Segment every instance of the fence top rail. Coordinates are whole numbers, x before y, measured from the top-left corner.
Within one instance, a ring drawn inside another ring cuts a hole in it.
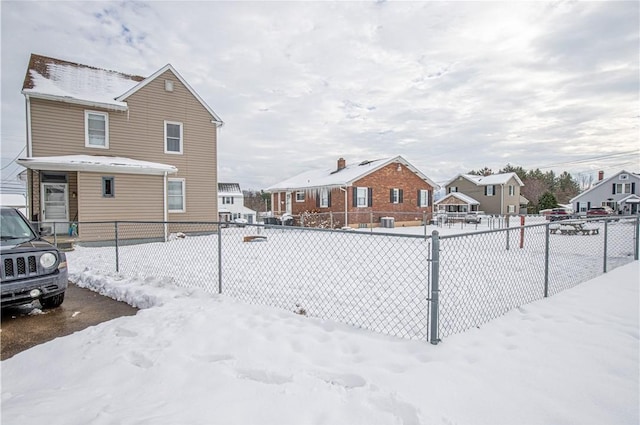
[[[481,235],[488,234],[501,233],[518,230],[549,226],[549,222],[545,223],[541,223],[525,225],[516,225],[499,229],[494,229],[478,231],[472,231],[464,233],[455,234],[447,235],[440,235],[438,239],[452,239],[462,237]]]

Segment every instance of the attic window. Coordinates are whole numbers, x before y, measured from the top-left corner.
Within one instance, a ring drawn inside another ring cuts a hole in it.
[[[165,91],[169,92],[173,92],[174,88],[174,84],[173,81],[169,80],[165,80]]]
[[[619,180],[628,180],[629,178],[628,174],[621,174],[620,173]]]

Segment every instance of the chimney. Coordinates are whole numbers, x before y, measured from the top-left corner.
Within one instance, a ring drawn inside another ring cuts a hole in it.
[[[598,174],[598,181],[602,181],[604,177],[604,171],[599,171]]]
[[[346,166],[346,162],[344,158],[339,158],[337,162],[337,171],[339,171],[345,168]]]

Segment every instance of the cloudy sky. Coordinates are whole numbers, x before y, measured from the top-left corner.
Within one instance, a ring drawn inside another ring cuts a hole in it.
[[[4,191],[19,168],[11,163],[25,145],[24,99],[20,92],[31,52],[145,77],[170,62],[225,122],[219,133],[219,180],[240,183],[243,188],[262,189],[310,168],[332,168],[341,155],[349,163],[401,154],[436,182],[443,182],[459,173],[488,166],[496,171],[508,164],[587,176],[601,169],[610,174],[623,168],[640,173],[639,2],[618,2],[180,2],[27,2],[1,1],[1,22],[2,178]]]

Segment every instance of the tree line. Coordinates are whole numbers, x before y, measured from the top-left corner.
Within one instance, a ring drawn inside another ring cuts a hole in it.
[[[527,207],[528,213],[537,213],[541,210],[545,209],[554,208],[561,204],[568,204],[571,199],[580,193],[580,184],[566,170],[557,176],[553,171],[543,172],[539,169],[531,170],[526,170],[520,166],[515,166],[508,164],[496,173],[498,174],[514,172],[521,179],[524,185],[521,189],[521,195],[530,201]],[[490,168],[486,167],[482,169],[469,171],[469,174],[485,176],[495,174]]]

